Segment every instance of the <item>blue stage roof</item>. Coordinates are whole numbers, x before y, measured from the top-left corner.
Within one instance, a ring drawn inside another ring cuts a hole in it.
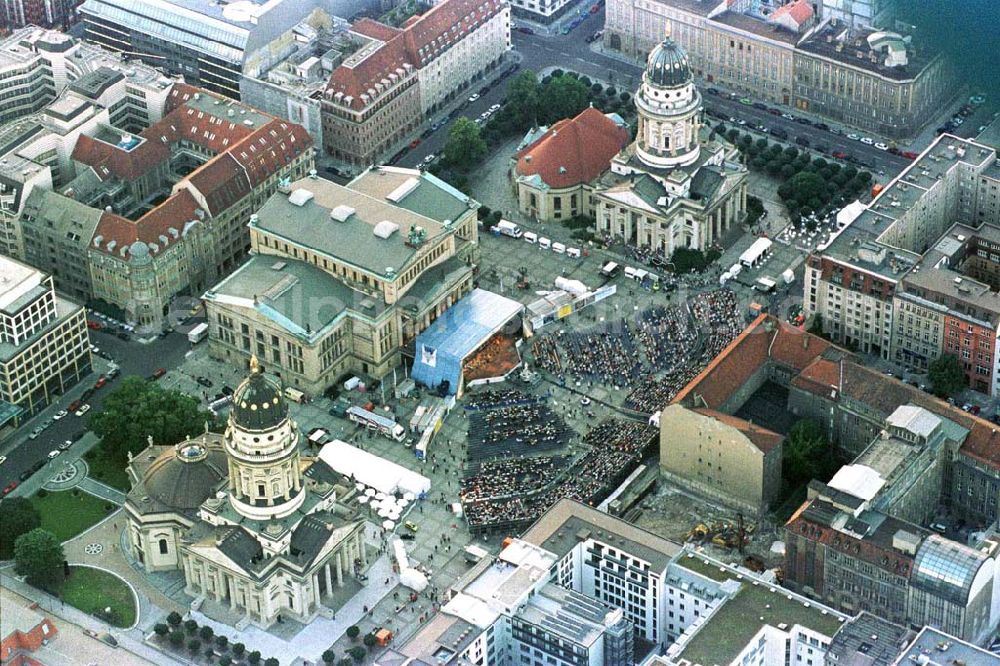
[[[415,381],[429,387],[436,387],[446,380],[450,383],[449,392],[453,394],[457,391],[464,359],[500,330],[502,326],[523,310],[523,304],[498,294],[480,289],[475,289],[450,308],[416,339],[415,359],[412,374]]]

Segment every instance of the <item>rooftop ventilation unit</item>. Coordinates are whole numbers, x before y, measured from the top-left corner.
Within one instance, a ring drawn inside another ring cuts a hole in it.
[[[314,194],[309,190],[298,188],[291,192],[288,198],[289,203],[296,206],[301,207],[303,206],[314,198]]]
[[[399,225],[393,222],[387,220],[383,220],[375,225],[373,229],[374,235],[383,239],[387,239],[399,229]]]
[[[338,205],[330,211],[330,218],[338,222],[346,222],[356,211],[353,207],[345,205]]]
[[[390,192],[386,197],[387,200],[394,203],[398,203],[416,188],[419,183],[419,179],[414,177],[410,177],[400,185]]]

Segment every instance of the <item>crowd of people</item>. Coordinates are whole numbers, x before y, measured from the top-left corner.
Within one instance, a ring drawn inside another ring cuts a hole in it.
[[[501,407],[537,403],[539,399],[528,395],[516,389],[486,389],[467,395],[464,401],[464,409],[472,411]]]
[[[609,385],[621,387],[628,386],[643,374],[643,361],[640,347],[636,339],[634,327],[625,320],[618,320],[580,332],[561,330],[554,334],[557,350],[553,351],[550,341],[542,356],[534,355],[536,365],[554,374],[567,375],[577,381],[596,381]]]
[[[519,496],[539,491],[557,479],[567,468],[571,460],[570,456],[539,456],[491,460],[478,464],[468,465],[461,483],[460,497],[463,502],[496,499],[513,495]]]
[[[698,340],[698,332],[686,307],[681,305],[668,306],[655,306],[642,311],[638,316],[637,327],[637,335],[646,351],[649,366],[652,371],[670,371],[686,363],[692,349],[696,347]]]
[[[690,303],[689,327],[673,329],[661,324],[657,328],[671,332],[654,341],[665,362],[658,368],[663,374],[648,374],[635,384],[625,401],[625,407],[646,414],[660,410],[744,329],[744,323],[735,293],[728,289],[719,289],[701,294]],[[651,321],[662,322],[665,317],[650,314]]]
[[[533,455],[541,451],[556,449],[567,444],[572,434],[562,417],[551,410],[544,402],[535,401],[525,404],[513,404],[479,409],[470,413],[469,419],[467,460],[474,462],[504,456],[518,456]]]
[[[522,527],[534,521],[558,500],[567,497],[589,504],[595,505],[614,490],[640,463],[645,449],[655,437],[655,430],[641,422],[613,418],[605,420],[590,430],[583,439],[590,449],[561,474],[557,474],[548,484],[529,487],[501,485],[499,493],[489,496],[481,491],[475,497],[463,495],[463,507],[470,527],[476,530]],[[514,469],[524,469],[520,464]]]

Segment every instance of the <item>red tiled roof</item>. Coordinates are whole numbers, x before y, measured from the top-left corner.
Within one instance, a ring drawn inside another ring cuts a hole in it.
[[[108,254],[121,257],[121,248],[129,246],[136,241],[156,245],[159,251],[169,247],[181,237],[188,222],[199,219],[198,212],[199,204],[185,188],[178,192],[137,220],[133,221],[113,213],[103,212],[95,231],[95,237],[102,236],[101,244],[93,248]],[[116,241],[113,250],[109,252],[107,243],[112,240]]]
[[[93,167],[102,180],[110,174],[123,180],[133,180],[142,176],[159,165],[169,160],[170,154],[169,148],[161,143],[145,140],[130,150],[125,150],[115,145],[81,134],[76,142],[71,156],[74,161]]]
[[[813,10],[810,4],[804,0],[795,0],[795,1],[785,5],[777,9],[770,15],[769,20],[774,21],[785,16],[790,17],[794,22],[800,26],[809,21],[813,16]]]
[[[762,314],[756,319],[675,396],[671,404],[683,402],[690,396],[698,395],[709,408],[719,408],[764,365],[770,360],[800,371],[833,345],[816,336],[800,330],[767,314]]]
[[[336,68],[331,75],[326,91],[327,98],[340,93],[350,98],[349,107],[362,110],[366,105],[361,96],[375,90],[375,85],[384,80],[391,81],[392,76],[405,69],[406,64],[412,65],[405,48],[403,35],[397,35],[352,67],[342,65]]]
[[[778,322],[778,331],[770,347],[770,356],[774,360],[798,371],[805,369],[810,363],[831,346],[829,342],[817,336],[804,331],[786,322]]]
[[[822,358],[817,358],[799,374],[791,379],[791,386],[831,399],[835,398],[833,391],[839,391],[841,363]]]
[[[245,169],[252,187],[256,187],[311,145],[312,141],[306,129],[300,125],[279,119],[275,119],[245,138],[229,150],[229,154]]]
[[[362,18],[352,26],[351,30],[386,43],[353,67],[341,65],[334,70],[327,85],[327,97],[342,93],[346,97],[351,97],[350,108],[360,109],[365,106],[360,97],[405,64],[419,68],[434,60],[441,53],[498,13],[503,7],[501,0],[442,0],[422,15],[410,17],[400,29],[384,25],[368,18]]]
[[[367,17],[363,17],[354,23],[351,27],[351,31],[376,39],[383,41],[388,41],[400,33],[400,29],[381,23],[373,19]]]
[[[230,153],[226,153],[204,164],[188,176],[187,182],[201,194],[211,215],[216,216],[249,194],[253,190],[245,170]]]
[[[743,419],[723,413],[713,409],[703,408],[697,408],[693,411],[718,421],[739,431],[744,435],[762,452],[766,454],[777,446],[785,439],[779,434]]]
[[[725,348],[693,379],[674,397],[670,404],[682,403],[690,396],[697,394],[709,408],[717,408],[726,402],[733,393],[750,379],[753,374],[767,361],[767,350],[773,335],[773,319],[765,314],[761,314]]]
[[[407,25],[405,29],[406,43],[410,56],[417,65],[421,66],[435,59],[438,54],[463,38],[469,33],[501,10],[503,3],[499,0],[444,0],[435,5],[417,20]]]
[[[162,247],[161,234],[171,241],[170,227],[182,232],[185,223],[197,218],[198,200],[187,188],[191,187],[205,199],[206,214],[218,215],[244,197],[312,145],[312,140],[303,126],[254,110],[255,118],[266,117],[267,123],[251,126],[228,116],[229,109],[241,107],[238,103],[185,84],[175,84],[168,98],[165,116],[140,134],[146,140],[130,152],[82,135],[73,151],[73,160],[92,166],[102,180],[111,175],[126,180],[132,180],[154,166],[169,159],[172,146],[182,140],[198,145],[215,156],[174,186],[175,194],[135,222],[106,212],[99,223],[96,234],[104,237],[100,247],[105,252],[108,240],[116,240],[115,254],[119,256],[120,247],[139,240]],[[217,112],[196,109],[187,104],[197,94],[222,101]]]
[[[517,153],[517,174],[524,176],[538,175],[550,188],[565,188],[593,181],[608,168],[611,160],[628,142],[630,133],[596,109],[591,107],[584,110],[574,118],[559,121],[534,142]]]

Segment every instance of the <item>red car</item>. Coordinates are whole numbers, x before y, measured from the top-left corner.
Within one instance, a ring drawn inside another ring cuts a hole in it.
[[[409,149],[413,149],[420,145],[421,141],[422,140],[418,138],[413,140],[409,143]]]
[[[153,378],[158,379],[165,375],[167,371],[163,368],[157,368],[152,374]]]
[[[902,151],[902,156],[907,158],[911,160],[915,160],[918,156],[917,152],[911,151]]]
[[[107,383],[107,379],[105,375],[101,375],[94,385],[94,389],[99,389],[103,387]]]
[[[9,484],[5,487],[4,487],[0,496],[6,496],[18,487],[18,483],[15,481]]]
[[[87,327],[92,330],[99,331],[104,327],[98,322],[89,320],[87,322]]]
[[[590,7],[590,10],[589,10],[591,14],[595,14],[600,10],[599,5],[595,4]]]
[[[81,400],[76,400],[71,403],[67,408],[67,412],[75,412],[79,409],[82,404]]]
[[[846,153],[842,151],[835,151],[831,153],[834,158],[843,159],[847,157]]]

